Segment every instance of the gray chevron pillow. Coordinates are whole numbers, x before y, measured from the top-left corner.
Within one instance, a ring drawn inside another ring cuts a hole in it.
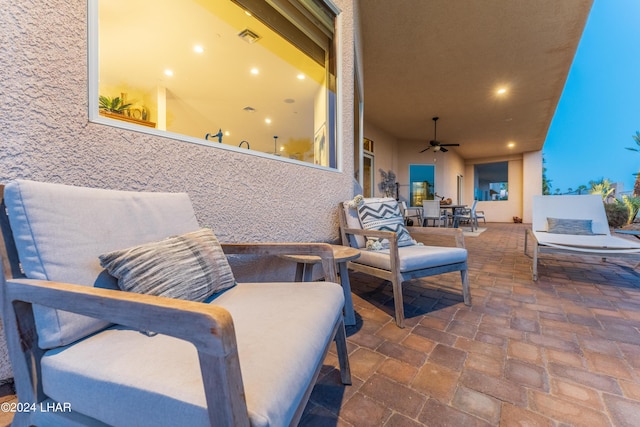
[[[232,271],[216,237],[210,229],[203,228],[197,231],[137,246],[100,255],[100,263],[110,274],[118,279],[118,285],[120,290],[193,301],[203,301],[215,293],[231,287],[236,284]]]
[[[358,214],[361,222],[364,229],[387,231],[392,231],[398,233],[398,246],[407,246],[415,244],[404,224],[403,218],[396,200],[389,198],[371,198],[369,199],[364,199],[363,203],[358,206]]]

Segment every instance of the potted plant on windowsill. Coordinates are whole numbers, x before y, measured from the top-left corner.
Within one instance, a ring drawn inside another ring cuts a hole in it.
[[[155,128],[155,123],[148,120],[149,115],[148,111],[145,107],[139,108],[131,108],[134,103],[128,103],[126,99],[126,93],[123,93],[121,97],[114,97],[112,98],[101,95],[99,97],[99,114],[104,117],[117,120],[144,126]]]
[[[118,114],[123,114],[130,108],[132,104],[125,101],[124,98],[116,97],[111,98],[101,95],[99,97],[99,109],[106,112]]]

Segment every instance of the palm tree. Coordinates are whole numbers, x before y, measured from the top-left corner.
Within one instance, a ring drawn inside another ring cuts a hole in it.
[[[603,201],[606,201],[612,194],[616,190],[612,186],[611,182],[607,179],[604,178],[599,181],[590,181],[589,183],[591,187],[589,191],[590,194],[598,194],[602,196]]]
[[[634,185],[633,193],[633,197],[640,197],[640,172],[635,174],[636,178]],[[631,136],[633,139],[638,146],[639,148],[631,147],[626,147],[626,149],[633,151],[640,152],[640,131],[636,131],[636,134]]]
[[[551,194],[551,190],[552,186],[551,184],[552,180],[548,179],[546,175],[547,169],[544,165],[546,162],[546,160],[543,156],[542,163],[543,161],[542,178],[542,193],[543,195],[547,195]]]

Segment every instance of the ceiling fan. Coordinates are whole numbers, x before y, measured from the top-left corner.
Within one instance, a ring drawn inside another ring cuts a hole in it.
[[[447,152],[448,151],[447,146],[458,146],[461,144],[443,144],[438,141],[437,141],[436,137],[437,133],[437,121],[440,117],[433,117],[432,119],[434,122],[434,139],[430,141],[429,140],[430,146],[420,151],[420,153],[424,152],[432,148],[434,152],[440,151],[445,152]]]

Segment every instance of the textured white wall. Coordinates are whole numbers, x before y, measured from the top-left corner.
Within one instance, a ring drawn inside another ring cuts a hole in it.
[[[0,85],[0,182],[21,178],[86,186],[130,190],[161,191],[184,191],[189,193],[201,224],[211,226],[222,241],[333,241],[338,240],[337,203],[353,196],[353,104],[354,0],[333,0],[341,8],[340,27],[342,63],[339,72],[341,114],[339,134],[342,172],[328,171],[143,134],[88,122],[87,41],[87,0],[64,0],[32,1],[18,0],[3,3],[0,13],[0,63],[2,67]],[[0,357],[0,381],[8,364]]]

